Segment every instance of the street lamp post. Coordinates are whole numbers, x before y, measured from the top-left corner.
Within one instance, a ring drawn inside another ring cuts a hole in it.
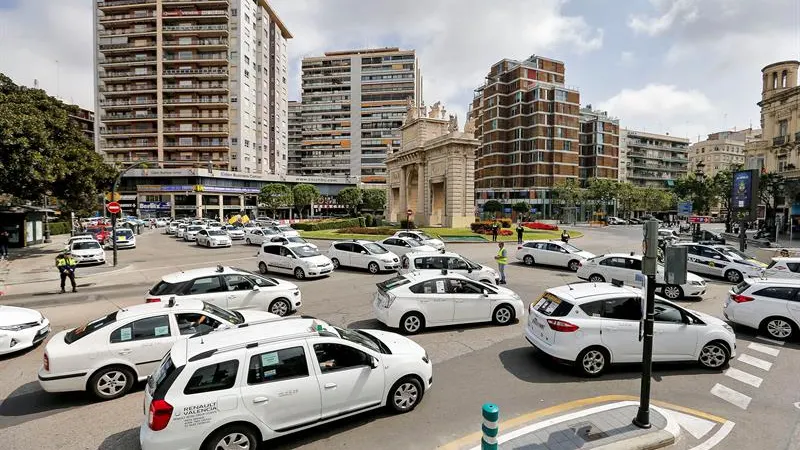
[[[53,192],[47,191],[44,196],[44,203],[43,201],[45,211],[44,212],[44,243],[52,243],[49,222],[49,217],[48,213],[49,207],[48,202],[49,204],[49,197]]]
[[[150,161],[142,161],[126,168],[117,175],[112,185],[111,192],[111,201],[115,201],[115,196],[117,187],[123,175],[133,169],[150,163]],[[118,264],[118,252],[116,234],[117,214],[111,214],[112,230],[112,235],[111,237],[113,253],[113,265],[115,268]]]
[[[704,170],[705,166],[704,162],[700,161],[696,164],[695,177],[700,184],[699,189],[703,195],[705,188],[703,185],[705,178],[705,174]],[[695,234],[699,235],[700,231],[700,223],[695,223]]]

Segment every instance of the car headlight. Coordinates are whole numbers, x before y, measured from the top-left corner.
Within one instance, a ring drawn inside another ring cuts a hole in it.
[[[21,325],[1,326],[0,325],[0,330],[5,331],[19,331],[25,328],[24,326],[20,324]]]
[[[733,334],[734,334],[734,330],[733,327],[726,323],[722,325],[726,330]]]

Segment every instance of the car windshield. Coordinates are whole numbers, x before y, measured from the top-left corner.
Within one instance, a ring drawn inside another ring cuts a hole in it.
[[[209,231],[208,232],[209,236],[225,236],[228,234],[224,231],[220,230],[211,230]]]
[[[384,353],[374,339],[364,333],[357,330],[340,328],[334,326],[333,328],[338,332],[341,338],[352,342],[360,344],[372,350],[380,353]]]
[[[233,311],[229,311],[208,303],[203,302],[203,310],[229,322],[236,325],[244,323],[244,318],[240,313]]]
[[[148,393],[152,396],[157,388],[175,371],[176,367],[172,360],[170,353],[168,352],[162,360],[159,368],[148,378],[146,388]]]
[[[308,245],[303,245],[290,248],[301,258],[304,258],[318,256],[320,255],[320,252],[316,249]]]
[[[753,259],[752,257],[732,247],[717,247],[717,250],[729,256],[740,259]]]
[[[99,249],[102,247],[98,242],[85,240],[86,241],[77,241],[73,243],[72,248],[74,250],[90,250]]]
[[[294,236],[296,237],[289,237],[285,239],[288,241],[294,243],[306,243],[306,241],[302,238],[298,236]]]
[[[404,241],[408,243],[410,247],[420,247],[424,244],[422,244],[417,241],[413,239],[407,239]]]
[[[203,226],[195,225],[187,227],[187,231],[194,232],[203,229]]]
[[[291,232],[295,230],[292,227],[288,226],[278,226],[277,229],[283,232]]]
[[[481,265],[472,261],[467,258],[462,256],[461,258],[469,265],[471,269],[481,269],[482,267]]]
[[[582,251],[582,250],[572,245],[565,243],[560,243],[561,247],[565,249],[571,253],[576,253]]]
[[[70,344],[112,323],[116,321],[117,312],[116,311],[108,315],[94,320],[82,326],[69,331],[65,336],[65,343]]]
[[[133,233],[132,230],[128,230],[127,229],[123,230],[117,230],[116,233],[117,236],[126,237],[128,238],[133,237]]]
[[[434,237],[424,232],[416,232],[415,234],[421,238],[422,239],[427,240],[434,239]]]
[[[388,253],[388,250],[387,250],[380,245],[375,243],[367,243],[363,244],[364,249],[365,247],[370,253],[375,254],[384,254]]]

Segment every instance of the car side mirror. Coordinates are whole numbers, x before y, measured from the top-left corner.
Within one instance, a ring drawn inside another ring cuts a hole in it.
[[[472,273],[473,269],[470,267],[471,268],[467,268],[467,272],[470,273]]]
[[[378,359],[374,357],[370,357],[370,367],[373,369],[377,369],[379,365]]]
[[[254,285],[252,289],[254,291],[260,291],[260,286],[258,285]]]
[[[488,297],[489,295],[489,291],[487,289],[483,289],[482,293],[484,297]]]
[[[368,253],[365,251],[361,251],[360,254],[366,255]]]

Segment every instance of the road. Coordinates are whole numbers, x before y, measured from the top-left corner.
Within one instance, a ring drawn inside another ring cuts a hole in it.
[[[609,394],[638,395],[639,379],[638,367],[618,367],[597,381],[575,377],[570,369],[543,361],[523,338],[522,322],[504,328],[487,325],[451,327],[429,331],[413,338],[427,350],[434,363],[434,386],[417,410],[404,416],[371,413],[272,442],[270,448],[335,449],[340,448],[431,449],[478,430],[480,405],[488,400],[500,405],[503,419],[573,400]],[[800,348],[795,344],[779,345],[756,338],[753,330],[737,330],[739,354],[748,356],[732,362],[729,373],[707,372],[691,365],[656,366],[652,398],[718,415],[737,424],[725,443],[725,449],[786,449],[795,428],[800,429],[800,410],[793,405],[800,400],[796,375],[800,370]],[[138,449],[138,427],[142,420],[142,388],[123,398],[99,404],[85,394],[50,395],[40,390],[35,378],[43,353],[43,346],[21,354],[0,359],[0,437],[4,449]],[[145,292],[163,275],[178,270],[223,264],[254,270],[256,249],[237,242],[229,249],[203,249],[160,234],[141,235],[137,249],[120,252],[121,269],[100,275],[81,278],[78,294],[57,294],[58,285],[40,285],[35,293],[3,296],[4,304],[33,307],[42,311],[53,323],[54,331],[73,327],[121,307],[143,302]],[[359,328],[379,327],[370,310],[375,284],[392,274],[372,275],[365,271],[341,269],[328,278],[298,282],[305,302],[301,311],[337,325]],[[563,270],[513,264],[507,268],[508,286],[529,301],[536,300],[545,288],[578,280],[573,273]],[[641,230],[638,226],[609,229],[585,229],[586,236],[572,243],[594,253],[638,251],[641,247]],[[729,285],[721,280],[709,280],[709,290],[704,299],[681,302],[691,308],[718,316]],[[492,264],[495,247],[490,244],[454,244],[450,247],[479,263]],[[316,242],[324,251],[330,242]]]

